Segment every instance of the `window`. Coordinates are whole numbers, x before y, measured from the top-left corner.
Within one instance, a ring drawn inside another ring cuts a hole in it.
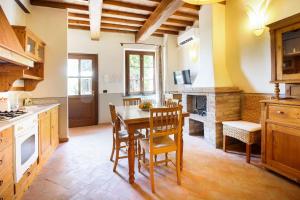
[[[92,95],[92,91],[93,71],[93,64],[91,59],[68,59],[68,95],[70,96],[85,95]]]
[[[155,93],[155,54],[154,52],[132,51],[126,51],[126,95],[147,94],[151,94]]]

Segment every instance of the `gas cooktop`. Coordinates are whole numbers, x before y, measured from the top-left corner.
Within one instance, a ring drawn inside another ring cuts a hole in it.
[[[19,110],[15,111],[10,111],[0,112],[0,121],[8,121],[14,119],[23,115],[27,113],[27,112]]]

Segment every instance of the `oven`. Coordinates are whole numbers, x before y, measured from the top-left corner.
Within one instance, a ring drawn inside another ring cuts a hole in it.
[[[14,154],[15,158],[15,183],[18,183],[27,169],[29,169],[32,164],[37,160],[38,156],[38,117],[37,115],[33,115],[23,120],[20,120],[14,127],[15,150]]]

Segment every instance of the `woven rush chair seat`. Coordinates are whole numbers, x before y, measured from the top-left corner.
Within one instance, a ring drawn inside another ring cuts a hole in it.
[[[261,125],[256,123],[245,121],[224,121],[226,122],[222,122],[223,126],[223,149],[226,153],[226,145],[227,141],[226,139],[227,137],[231,137],[236,139],[242,142],[246,143],[246,159],[247,163],[250,163],[251,151],[251,145],[259,142],[261,137]]]

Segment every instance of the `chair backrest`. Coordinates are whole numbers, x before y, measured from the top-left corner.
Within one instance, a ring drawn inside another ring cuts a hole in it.
[[[177,99],[166,99],[165,102],[165,106],[168,107],[178,107],[179,105],[179,100]]]
[[[141,102],[141,98],[123,98],[123,105],[126,106],[139,105]]]
[[[111,122],[113,126],[114,126],[117,119],[117,115],[115,107],[116,106],[111,103],[109,103],[109,106],[111,118]]]
[[[150,142],[150,150],[153,149],[153,138],[157,137],[164,136],[174,135],[174,139],[176,138],[180,138],[180,136],[182,129],[182,106],[180,105],[176,107],[164,108],[154,108],[150,109],[150,138],[149,136]],[[180,140],[177,140],[177,142],[180,142]],[[179,147],[179,143],[178,144]]]

